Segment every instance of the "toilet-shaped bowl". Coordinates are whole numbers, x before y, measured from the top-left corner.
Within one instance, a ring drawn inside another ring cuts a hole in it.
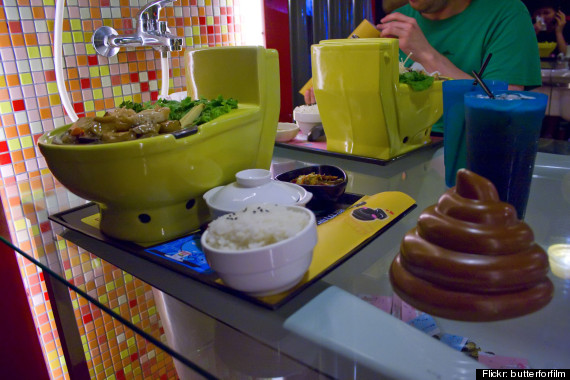
[[[361,38],[359,39],[343,39],[322,41],[311,47],[313,83],[314,91],[327,140],[327,150],[380,159],[390,159],[430,143],[431,126],[443,115],[442,82],[437,80],[427,89],[422,91],[413,91],[408,84],[399,83],[399,46],[397,38]]]
[[[188,95],[195,99],[201,97],[212,99],[221,96],[238,100],[238,109],[199,126],[194,134],[178,138],[170,134],[139,140],[106,144],[77,146],[52,144],[54,137],[64,132],[69,126],[58,128],[43,135],[37,143],[52,174],[69,190],[82,198],[96,202],[101,209],[100,228],[103,233],[114,238],[148,244],[167,240],[189,233],[209,220],[209,212],[201,196],[210,188],[230,183],[238,171],[250,168],[269,168],[272,154],[279,112],[279,80],[277,51],[258,47],[221,47],[195,50],[185,53]],[[229,61],[232,69],[228,71]]]

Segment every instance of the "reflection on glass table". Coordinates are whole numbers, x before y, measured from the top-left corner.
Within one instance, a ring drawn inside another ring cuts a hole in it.
[[[341,265],[276,310],[265,309],[243,299],[198,282],[181,274],[72,230],[55,227],[58,235],[74,246],[80,247],[102,262],[107,262],[152,286],[152,296],[164,330],[165,351],[174,351],[175,358],[211,371],[211,351],[235,374],[263,369],[254,361],[236,360],[241,353],[228,344],[221,346],[216,342],[255,342],[253,350],[261,349],[266,360],[285,374],[301,374],[306,377],[356,378],[360,377],[415,378],[438,377],[474,378],[475,369],[499,365],[478,360],[450,345],[432,338],[429,332],[412,327],[402,313],[409,316],[409,310],[400,305],[398,314],[388,276],[388,268],[405,233],[416,225],[417,217],[445,191],[442,150],[421,151],[385,166],[276,147],[272,168],[273,174],[310,164],[331,164],[343,168],[348,174],[347,192],[370,195],[388,191],[400,191],[414,198],[417,207]],[[434,318],[440,336],[444,334],[458,336],[475,344],[481,351],[504,357],[517,358],[532,368],[570,368],[569,327],[566,316],[570,311],[569,283],[548,273],[555,286],[555,297],[547,307],[530,315],[498,322],[474,323]],[[570,235],[570,157],[540,153],[537,159],[526,220],[534,231],[536,242],[546,249],[551,244],[568,243]],[[65,255],[57,251],[46,262],[67,272]],[[73,265],[78,276],[86,267]],[[263,373],[269,376],[276,374],[273,369]],[[66,209],[49,209],[50,214]]]

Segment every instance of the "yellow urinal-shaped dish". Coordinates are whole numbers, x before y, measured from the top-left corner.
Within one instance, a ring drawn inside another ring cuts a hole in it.
[[[442,90],[441,81],[435,81],[429,89],[422,91],[414,91],[406,84],[399,84],[399,48],[397,39],[381,38],[326,40],[312,46],[312,70],[314,91],[327,140],[327,150],[337,152],[386,160],[403,154],[431,142],[430,137],[431,127],[441,116],[443,112]]]

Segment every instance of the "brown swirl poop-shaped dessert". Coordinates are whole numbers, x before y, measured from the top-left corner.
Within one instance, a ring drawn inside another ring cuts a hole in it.
[[[394,290],[404,301],[426,313],[446,318],[468,321],[491,321],[512,318],[536,311],[548,304],[553,295],[553,286],[547,275],[549,269],[548,258],[543,249],[534,242],[533,232],[527,224],[517,218],[515,207],[500,201],[495,187],[489,180],[463,168],[457,175],[456,185],[441,196],[437,204],[429,207],[420,215],[417,226],[406,234],[401,244],[400,251],[390,267],[390,279]]]

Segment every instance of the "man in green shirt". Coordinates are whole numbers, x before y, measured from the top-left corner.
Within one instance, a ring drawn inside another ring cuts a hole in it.
[[[437,71],[443,76],[459,79],[470,79],[472,70],[478,72],[488,54],[492,52],[492,57],[483,75],[483,79],[492,79],[503,80],[509,83],[509,89],[518,90],[541,86],[540,61],[537,42],[530,15],[525,5],[519,0],[410,0],[407,4],[381,19],[377,27],[381,32],[382,37],[398,37],[402,56],[406,57],[411,53],[408,63],[412,60],[418,63],[429,73]],[[433,132],[442,132],[441,124],[433,127]]]

